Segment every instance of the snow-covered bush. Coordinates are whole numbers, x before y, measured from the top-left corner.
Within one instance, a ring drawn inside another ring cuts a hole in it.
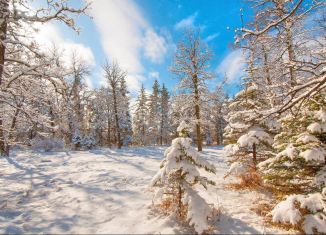
[[[77,133],[75,133],[72,138],[72,144],[76,147],[74,148],[78,148],[82,145],[81,144],[83,137],[81,134]]]
[[[47,137],[41,138],[42,137],[37,137],[33,139],[30,141],[32,148],[36,150],[43,150],[47,152],[53,150],[61,149],[64,148],[64,142],[62,139],[56,138],[45,138]]]
[[[196,232],[200,234],[209,228],[207,219],[211,216],[214,208],[211,208],[204,199],[199,196],[198,192],[194,189],[195,185],[201,184],[205,189],[210,184],[214,185],[215,183],[200,175],[198,168],[204,168],[207,172],[215,173],[215,167],[204,159],[201,158],[199,154],[191,145],[191,140],[188,136],[189,127],[185,122],[181,122],[177,129],[180,137],[176,138],[172,141],[172,146],[167,149],[164,154],[165,158],[161,163],[160,169],[152,180],[151,185],[159,187],[154,198],[168,199],[172,199],[172,212],[177,213],[182,219],[183,213],[190,225],[194,227]]]
[[[90,149],[96,146],[96,141],[94,137],[92,136],[84,136],[81,142],[81,146],[85,148]]]
[[[87,135],[85,136],[79,134],[75,134],[72,139],[72,143],[73,143],[76,149],[81,148],[91,149],[92,148],[96,146],[96,141],[94,137],[90,135],[88,137]]]

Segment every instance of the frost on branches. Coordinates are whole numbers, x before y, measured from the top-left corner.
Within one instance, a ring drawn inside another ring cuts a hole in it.
[[[196,185],[200,184],[206,189],[209,184],[214,185],[215,183],[200,175],[198,168],[204,168],[207,172],[215,173],[215,167],[205,160],[201,158],[199,154],[191,145],[192,140],[188,137],[189,131],[189,127],[183,120],[177,129],[180,136],[172,141],[172,146],[167,149],[164,154],[165,158],[161,163],[160,169],[153,179],[150,185],[160,187],[156,193],[155,198],[160,198],[164,201],[171,201],[171,212],[178,214],[181,218],[185,218],[189,223],[189,225],[193,226],[196,232],[200,234],[208,229],[208,218],[213,215],[214,210],[198,193],[194,188]]]
[[[274,222],[285,223],[295,225],[299,227],[306,233],[310,234],[315,232],[322,233],[326,233],[326,170],[325,166],[326,152],[326,129],[324,128],[326,124],[326,111],[322,109],[326,106],[326,93],[322,92],[308,102],[305,108],[301,108],[297,116],[285,116],[282,120],[282,132],[275,136],[275,141],[274,148],[279,152],[276,156],[260,163],[259,166],[264,174],[265,183],[276,189],[278,192],[287,194],[294,193],[287,197],[283,201],[279,202],[271,212]]]

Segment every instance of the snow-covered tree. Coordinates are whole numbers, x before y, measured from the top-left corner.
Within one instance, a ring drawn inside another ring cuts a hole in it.
[[[322,94],[318,95],[303,107],[298,107],[297,114],[293,116],[287,115],[281,119],[282,128],[280,133],[275,136],[275,140],[274,147],[278,154],[274,157],[260,163],[260,167],[265,171],[264,177],[269,184],[280,192],[309,192],[315,190],[316,187],[314,177],[321,170],[325,164],[326,152],[326,94],[324,90]]]
[[[159,188],[154,197],[172,200],[172,212],[177,213],[182,219],[183,215],[192,227],[193,226],[196,232],[200,234],[204,232],[208,229],[208,217],[212,216],[213,209],[198,193],[195,188],[198,184],[206,188],[210,184],[214,185],[214,182],[200,175],[199,168],[202,168],[211,173],[215,173],[215,167],[204,159],[200,157],[199,153],[190,145],[192,141],[189,137],[189,127],[185,122],[181,122],[177,130],[179,133],[179,137],[173,140],[171,146],[165,152],[163,161],[161,162],[160,169],[152,180],[151,185],[159,187]]]
[[[224,141],[227,146],[225,147],[227,155],[231,157],[231,163],[229,174],[233,174],[241,177],[243,180],[247,178],[247,173],[250,177],[251,172],[256,170],[256,166],[258,162],[265,159],[267,154],[266,151],[271,150],[272,139],[269,133],[271,127],[266,120],[261,121],[262,113],[269,108],[269,103],[264,90],[266,84],[262,83],[255,72],[254,55],[252,50],[249,59],[249,66],[247,70],[247,75],[243,79],[245,88],[235,95],[235,98],[230,103],[228,107],[229,111],[226,118],[228,124],[225,130],[224,136],[225,140]]]
[[[130,99],[129,94],[126,83],[125,77],[122,77],[120,81],[120,95],[121,95],[119,107],[120,113],[120,122],[121,134],[122,142],[124,146],[128,146],[132,141],[132,134],[133,136],[132,129],[132,123],[131,118],[129,105],[130,103]]]
[[[159,133],[160,145],[163,145],[163,141],[166,145],[169,139],[170,129],[170,115],[169,117],[170,111],[170,100],[169,93],[167,89],[163,83],[160,93],[159,108],[160,113],[159,114]]]
[[[148,128],[148,98],[144,88],[143,83],[137,99],[136,104],[133,120],[133,128],[134,138],[135,142],[141,145],[146,145],[148,140],[147,138]]]
[[[196,128],[197,147],[198,151],[202,151],[202,133],[201,129],[203,120],[202,119],[201,107],[204,96],[208,91],[206,83],[207,80],[212,78],[214,76],[208,71],[209,67],[209,62],[212,57],[212,54],[207,45],[200,37],[199,32],[191,29],[185,31],[185,35],[178,45],[171,71],[176,74],[180,81],[178,87],[179,92],[182,97],[181,99],[184,105],[192,108],[191,115],[192,121]]]
[[[159,115],[160,109],[159,111],[160,106],[159,101],[159,93],[160,89],[159,84],[157,80],[155,80],[153,85],[152,92],[149,98],[149,108],[148,127],[148,136],[152,143],[153,144],[157,144],[159,139],[159,123],[160,119]]]
[[[252,57],[248,64],[248,69],[253,68],[255,86],[262,92],[266,107],[259,108],[257,112],[251,112],[256,123],[267,125],[266,133],[272,129],[276,132],[272,152],[268,153],[269,158],[259,164],[259,170],[262,172],[265,184],[271,188],[279,203],[271,212],[274,222],[291,224],[307,233],[325,233],[325,214],[324,207],[325,194],[323,190],[325,186],[325,143],[323,135],[325,96],[326,81],[325,66],[325,29],[318,23],[323,21],[321,17],[325,7],[325,1],[309,1],[297,0],[291,1],[253,0],[255,19],[248,24],[248,28],[241,27],[241,34],[237,43],[253,52]],[[248,98],[236,96],[240,103],[245,103]],[[238,143],[249,140],[248,132],[244,138],[240,137]],[[229,130],[229,137],[233,134],[239,134]],[[263,90],[261,85],[265,83]]]
[[[0,7],[0,91],[0,155],[9,155],[9,147],[13,138],[9,138],[9,133],[17,129],[17,122],[22,123],[25,121],[25,130],[33,127],[39,125],[51,127],[51,118],[44,114],[43,110],[38,110],[33,104],[43,102],[47,103],[48,97],[40,96],[45,92],[39,93],[37,92],[47,86],[60,86],[57,71],[53,70],[56,66],[57,57],[41,51],[36,42],[34,37],[37,27],[37,23],[45,24],[52,21],[59,21],[78,31],[72,16],[83,14],[88,6],[78,9],[69,6],[69,1],[64,0],[46,1],[43,7],[38,7],[31,9],[32,1],[0,0]],[[24,104],[31,104],[33,105],[21,105],[15,101],[18,96],[20,100],[24,100]]]
[[[125,78],[126,74],[119,66],[117,63],[113,63],[109,64],[108,61],[103,67],[108,84],[109,87],[112,93],[113,105],[115,124],[117,136],[117,145],[119,149],[122,147],[121,128],[120,124],[122,124],[121,120],[125,115],[121,116],[124,114],[118,111],[122,109],[127,105],[122,103],[122,98],[124,101],[126,97],[125,93],[123,98],[122,96],[121,87],[121,80]],[[129,107],[127,107],[128,111]]]

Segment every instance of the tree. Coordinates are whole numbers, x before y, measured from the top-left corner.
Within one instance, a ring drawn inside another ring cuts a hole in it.
[[[272,139],[270,135],[272,127],[269,124],[271,123],[260,120],[261,114],[265,109],[269,109],[269,103],[264,90],[265,86],[260,83],[266,80],[261,80],[259,76],[257,77],[254,61],[254,51],[251,50],[248,60],[249,65],[247,71],[247,76],[243,77],[244,85],[244,89],[237,93],[234,98],[229,104],[229,111],[226,118],[228,124],[224,133],[227,155],[231,158],[230,162],[232,163],[228,174],[234,174],[238,176],[242,179],[242,183],[248,183],[253,184],[260,183],[253,180],[253,178],[257,178],[255,173],[257,164],[268,157],[267,151],[271,149]]]
[[[233,110],[246,103],[252,104],[256,107],[249,118],[235,118],[242,116],[229,112],[229,118],[247,121],[244,123],[254,123],[268,127],[264,132],[270,132],[273,125],[274,142],[272,151],[268,152],[269,158],[258,164],[266,186],[272,190],[278,203],[271,212],[273,221],[292,225],[308,233],[324,233],[326,225],[325,207],[322,202],[325,198],[325,144],[322,136],[324,123],[323,119],[326,83],[325,64],[325,53],[321,52],[325,49],[324,30],[320,23],[323,19],[321,13],[325,6],[325,1],[307,1],[299,0],[293,1],[253,0],[255,19],[247,25],[250,29],[242,27],[237,42],[250,51],[251,58],[248,62],[248,69],[255,76],[250,76],[255,86],[253,90],[251,85],[237,95],[232,105]],[[230,137],[236,137],[238,144],[245,143],[250,143],[250,134],[237,138],[241,133],[229,128],[225,133]],[[247,94],[250,87],[250,93],[258,94],[264,101],[264,107],[256,104],[260,98],[249,99]],[[246,114],[243,109],[236,114]],[[240,126],[247,130],[248,126]],[[317,127],[317,134],[313,127]],[[252,143],[257,142],[253,138]]]
[[[137,99],[136,105],[133,122],[134,128],[133,126],[134,132],[134,136],[135,140],[138,144],[145,145],[147,144],[147,140],[148,120],[148,98],[144,88],[143,83]]]
[[[211,73],[207,71],[209,67],[209,62],[212,57],[212,55],[208,47],[200,38],[199,31],[195,31],[190,29],[185,32],[185,36],[178,45],[171,71],[176,74],[180,81],[178,88],[181,94],[185,94],[188,99],[184,99],[184,103],[191,103],[190,105],[194,111],[194,121],[196,128],[197,145],[198,151],[202,151],[202,140],[201,125],[202,121],[201,116],[201,102],[205,93],[207,93],[206,81],[213,77]]]
[[[133,136],[132,129],[132,123],[131,119],[129,106],[130,102],[130,99],[128,95],[129,93],[127,89],[125,77],[122,77],[120,81],[120,94],[121,96],[119,108],[120,108],[121,117],[120,120],[121,134],[123,145],[129,145],[132,141],[132,134]]]
[[[110,89],[111,89],[113,101],[113,106],[117,136],[117,145],[119,149],[122,147],[121,131],[120,126],[120,118],[119,114],[120,114],[118,110],[120,107],[118,107],[119,103],[121,99],[121,93],[119,93],[119,88],[121,84],[121,80],[125,78],[126,74],[119,66],[116,62],[114,63],[109,64],[107,61],[106,63],[103,67],[108,84]]]
[[[31,88],[27,94],[23,87],[28,88],[20,82],[32,84],[40,84],[47,81],[47,83],[56,86],[59,82],[52,70],[55,65],[56,58],[40,51],[32,35],[35,33],[35,23],[46,23],[57,20],[76,30],[78,30],[71,15],[76,15],[83,14],[88,7],[88,4],[80,9],[69,7],[68,2],[63,0],[51,1],[47,1],[46,7],[34,9],[33,13],[30,10],[31,1],[1,0],[0,5],[1,10],[0,13],[1,18],[0,27],[0,87],[1,91],[0,98],[0,155],[8,155],[10,143],[8,137],[10,130],[7,122],[11,122],[9,115],[9,120],[5,118],[4,111],[10,109],[21,110],[17,112],[14,111],[13,120],[17,120],[19,116],[35,126],[40,122],[45,122],[49,123],[47,119],[43,116],[41,112],[37,112],[29,105],[15,106],[18,104],[13,102],[15,98],[23,94],[27,95],[24,100],[28,103],[36,97],[38,97]]]
[[[159,119],[160,121],[159,114],[159,93],[160,89],[159,84],[157,80],[155,80],[153,85],[152,92],[152,93],[149,98],[149,116],[148,121],[149,121],[148,125],[149,133],[149,139],[152,140],[152,144],[157,144],[159,139]]]
[[[212,215],[212,209],[203,198],[199,196],[198,192],[194,188],[195,185],[200,184],[206,189],[209,184],[214,185],[214,182],[200,175],[198,168],[202,168],[209,172],[214,173],[216,171],[215,167],[202,158],[200,156],[191,146],[191,139],[188,137],[189,133],[189,127],[185,122],[181,122],[177,130],[180,136],[172,141],[172,145],[164,152],[164,160],[161,162],[160,169],[152,180],[151,185],[161,187],[156,193],[156,198],[165,195],[172,201],[172,211],[181,217],[186,217],[190,225],[194,226],[196,232],[200,234],[204,232],[208,227],[207,218]],[[186,216],[182,214],[186,212]]]
[[[160,113],[160,137],[160,145],[163,145],[163,140],[165,140],[165,144],[167,144],[168,137],[170,125],[169,114],[169,93],[167,89],[164,84],[162,86],[159,105]]]

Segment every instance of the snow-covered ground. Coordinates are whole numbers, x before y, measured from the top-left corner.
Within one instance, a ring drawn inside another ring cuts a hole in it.
[[[9,158],[0,158],[0,233],[157,233],[188,233],[193,231],[176,222],[174,218],[156,214],[151,208],[153,193],[153,189],[148,187],[150,181],[159,168],[159,164],[162,158],[165,147],[148,147],[146,148],[102,149],[87,151],[78,151],[43,153],[37,153],[30,151],[16,152]],[[273,228],[267,227],[259,216],[250,210],[255,202],[267,197],[256,192],[244,191],[233,191],[224,187],[227,182],[223,177],[228,167],[221,148],[213,147],[204,149],[203,156],[216,165],[217,174],[209,176],[216,182],[216,186],[210,187],[208,191],[201,193],[209,203],[220,204],[221,214],[215,223],[217,233],[229,234],[236,233],[283,233]]]

